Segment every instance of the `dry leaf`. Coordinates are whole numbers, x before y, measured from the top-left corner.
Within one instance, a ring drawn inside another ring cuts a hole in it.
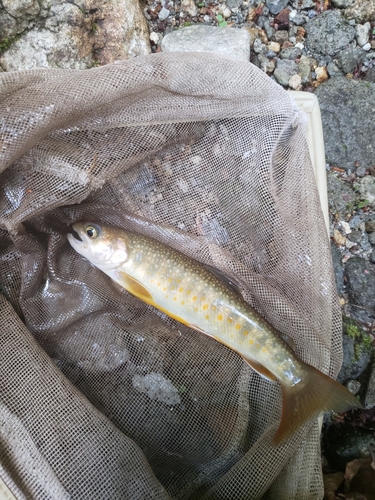
[[[324,500],[336,500],[336,491],[344,480],[344,474],[341,472],[335,472],[337,473],[325,474],[323,475],[324,487]]]
[[[347,500],[352,498],[358,500],[362,494],[366,500],[375,500],[375,444],[371,444],[369,447],[370,453],[370,457],[351,461],[347,464],[345,472],[345,488],[348,493],[344,495]]]

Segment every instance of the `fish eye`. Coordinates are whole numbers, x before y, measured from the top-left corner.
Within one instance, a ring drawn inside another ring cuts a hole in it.
[[[89,238],[94,239],[98,237],[100,232],[99,228],[96,226],[92,225],[88,225],[87,227],[86,225],[85,231],[86,233]]]

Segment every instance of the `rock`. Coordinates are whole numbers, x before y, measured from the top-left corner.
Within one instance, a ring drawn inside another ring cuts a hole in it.
[[[315,68],[316,78],[317,83],[319,83],[319,84],[325,81],[329,78],[327,68],[324,66],[320,66]]]
[[[349,221],[349,225],[351,229],[357,229],[362,223],[362,217],[359,215],[354,215]]]
[[[367,82],[370,82],[375,83],[375,65],[374,67],[369,69],[367,72],[365,78],[364,76],[364,80]]]
[[[167,19],[170,14],[170,11],[164,7],[162,7],[162,8],[159,12],[158,16],[159,20],[163,20]]]
[[[268,39],[271,39],[275,33],[276,31],[274,27],[270,25],[270,19],[267,17],[264,22],[263,24],[263,28],[267,35]]]
[[[375,248],[374,248],[371,253],[369,258],[370,262],[375,264]]]
[[[335,176],[333,173],[329,172],[327,176],[327,181],[328,199],[329,207],[332,212],[333,213],[338,215],[340,219],[345,219],[346,215],[351,212],[356,198],[355,192],[345,183]]]
[[[8,50],[4,51],[0,58],[0,64],[4,70],[9,71],[29,69],[40,67],[56,67],[70,69],[86,69],[98,64],[105,64],[135,56],[146,54],[150,52],[149,36],[147,24],[138,3],[131,0],[110,0],[103,4],[98,0],[98,8],[94,8],[94,13],[81,9],[74,4],[55,2],[46,12],[46,18],[37,22],[30,30],[25,31],[21,37],[12,43]],[[133,19],[130,27],[128,19]],[[12,0],[12,6],[17,5]],[[93,1],[91,8],[95,5]]]
[[[270,50],[276,53],[278,53],[280,50],[280,44],[276,42],[270,41],[267,46],[268,50]]]
[[[301,78],[301,83],[304,84],[311,82],[311,65],[310,60],[307,56],[303,55],[302,55],[298,64],[298,74]]]
[[[364,200],[368,200],[368,205],[374,207],[375,209],[375,177],[373,176],[367,175],[360,179],[359,184],[359,191],[362,199]]]
[[[364,167],[358,166],[356,170],[356,173],[357,177],[364,177],[366,174],[366,168]]]
[[[367,368],[371,360],[371,351],[363,346],[362,339],[355,339],[343,332],[343,363],[337,378],[340,383],[344,383],[350,379],[357,379]]]
[[[325,12],[309,21],[305,26],[306,34],[306,44],[313,55],[317,57],[324,55],[334,56],[347,47],[348,44],[354,39],[355,33],[354,27],[350,26],[347,21],[342,18],[340,11],[332,10]]]
[[[366,392],[365,401],[365,408],[370,408],[375,407],[375,363],[373,363],[372,369]]]
[[[159,35],[157,33],[153,32],[151,32],[149,37],[151,41],[155,44],[157,44],[159,40]]]
[[[28,20],[33,19],[38,15],[40,11],[40,7],[37,0],[3,0],[2,3],[5,11],[13,17],[18,18],[23,18]]]
[[[372,48],[372,47],[371,43],[365,43],[367,44],[363,45],[362,49],[367,52]]]
[[[250,37],[249,32],[245,29],[240,29],[220,28],[212,26],[198,25],[193,25],[172,32],[165,36],[161,43],[161,49],[165,52],[193,51],[202,52],[213,52],[249,61],[250,57]]]
[[[302,53],[301,49],[297,47],[291,47],[289,48],[283,49],[280,53],[280,57],[283,59],[289,59],[294,60],[300,57]]]
[[[349,240],[353,242],[354,243],[358,244],[361,242],[362,238],[362,232],[360,231],[352,231],[348,236]]]
[[[343,423],[339,425],[331,425],[324,437],[322,445],[324,455],[333,469],[340,469],[345,470],[347,463],[355,459],[364,458],[369,456],[369,445],[374,442],[373,431],[356,427],[352,425]],[[351,495],[347,498],[355,499],[366,498],[361,495],[355,497]]]
[[[363,258],[359,257],[352,257],[347,263],[345,270],[345,274],[347,281],[347,288],[350,299],[352,303],[365,309],[371,313],[375,312],[375,296],[374,292],[375,288],[375,268]]]
[[[284,30],[289,28],[289,18],[290,10],[286,8],[287,9],[283,9],[275,18],[274,21],[278,26],[279,30]]]
[[[273,36],[274,40],[280,44],[281,46],[284,42],[288,41],[289,37],[288,31],[284,30],[278,30],[280,31],[276,31],[276,32]]]
[[[259,53],[257,57],[258,62],[257,66],[263,71],[267,73],[271,73],[274,71],[275,65],[274,61],[273,60],[269,60],[267,56],[262,53]]]
[[[336,287],[339,294],[343,293],[345,289],[344,286],[344,271],[342,265],[342,256],[341,252],[337,246],[333,244],[330,245],[331,251],[332,261],[335,277],[336,283]]]
[[[287,5],[288,4],[288,0],[266,0],[266,5],[270,12],[275,15],[282,11]]]
[[[332,4],[334,7],[341,8],[346,8],[353,4],[354,0],[332,0]]]
[[[373,232],[369,234],[368,238],[369,242],[371,245],[375,245],[375,232]]]
[[[254,42],[253,49],[255,53],[259,54],[263,49],[264,47],[264,43],[263,45],[262,41],[258,38],[254,40]]]
[[[341,68],[345,74],[353,72],[357,65],[358,65],[364,61],[366,55],[365,51],[358,47],[350,47],[340,52],[337,59],[339,64]]]
[[[365,222],[365,230],[367,233],[371,233],[375,231],[375,219],[370,219]]]
[[[343,73],[339,67],[334,63],[333,62],[329,62],[327,66],[327,70],[330,77],[341,76],[343,75]]]
[[[295,74],[290,77],[288,85],[291,89],[296,90],[300,90],[301,88],[301,77],[297,74]]]
[[[197,16],[198,12],[198,9],[194,1],[195,0],[182,0],[181,3],[181,9],[182,11],[187,13],[192,17],[193,17]]]
[[[226,4],[229,8],[233,10],[234,9],[239,9],[243,3],[243,0],[226,0]]]
[[[375,0],[355,0],[355,2],[350,5],[344,12],[344,16],[348,19],[354,19],[356,23],[364,23],[368,21],[375,21]]]
[[[26,29],[28,22],[22,20],[16,19],[0,8],[0,42],[6,43],[6,41],[11,39]]]
[[[371,26],[369,22],[364,23],[366,24],[360,25],[362,24],[358,24],[355,26],[356,36],[357,42],[360,47],[362,47],[367,43],[369,39],[369,35]]]
[[[348,380],[345,385],[346,385],[347,389],[354,395],[358,394],[358,391],[359,393],[361,387],[361,383],[359,381],[355,380]]]
[[[297,13],[296,11],[292,11],[291,13],[290,16],[290,21],[294,23],[293,24],[297,26],[301,26],[305,24],[307,20],[306,16]],[[293,15],[292,13],[293,12]]]
[[[288,86],[290,77],[297,73],[297,64],[293,60],[285,59],[286,60],[278,59],[277,62],[277,66],[273,74],[278,82],[279,83],[284,86]]]
[[[375,154],[375,144],[373,139],[375,135],[375,122],[372,117],[373,109],[375,109],[375,84],[358,80],[350,80],[344,77],[335,77],[330,79],[319,86],[315,93],[318,98],[322,117],[326,157],[328,162],[343,168],[353,168],[354,164],[358,161],[361,166],[368,167],[373,166]]]
[[[254,21],[256,19],[257,15],[257,11],[254,7],[250,7],[248,12],[247,21],[250,22]]]
[[[336,243],[341,246],[344,246],[346,243],[346,237],[341,234],[336,228],[333,233],[333,238]]]
[[[227,18],[231,17],[231,10],[227,7],[225,3],[224,3],[220,5],[218,12],[223,15],[223,17],[227,19]]]
[[[304,9],[311,9],[316,7],[316,3],[315,0],[302,0],[302,3],[301,8]]]
[[[259,30],[258,28],[243,28],[249,33],[250,37],[250,46],[251,50],[253,48],[255,39],[258,38]]]

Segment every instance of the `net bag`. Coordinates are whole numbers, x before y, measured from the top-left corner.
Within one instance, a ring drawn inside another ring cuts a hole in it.
[[[334,378],[341,363],[340,319],[327,236],[305,137],[306,118],[288,94],[253,65],[210,53],[167,53],[146,56],[86,71],[42,70],[0,73],[0,352],[0,475],[18,499],[259,499],[315,499],[323,496],[318,423],[314,422],[293,435],[283,446],[275,448],[271,442],[280,421],[281,393],[279,385],[260,378],[237,354],[211,338],[182,325],[136,299],[73,250],[65,238],[69,227],[76,221],[91,220],[142,232],[238,279],[243,297],[277,328],[294,339],[298,356]]]

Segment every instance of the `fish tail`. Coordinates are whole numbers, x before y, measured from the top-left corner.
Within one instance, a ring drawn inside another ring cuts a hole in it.
[[[332,411],[340,413],[350,408],[361,407],[359,401],[342,385],[330,377],[324,374],[310,365],[304,365],[305,373],[304,380],[292,387],[282,384],[282,393],[283,401],[281,422],[277,431],[273,439],[275,445],[281,444],[293,433],[311,419],[316,418],[322,413],[326,411]]]

